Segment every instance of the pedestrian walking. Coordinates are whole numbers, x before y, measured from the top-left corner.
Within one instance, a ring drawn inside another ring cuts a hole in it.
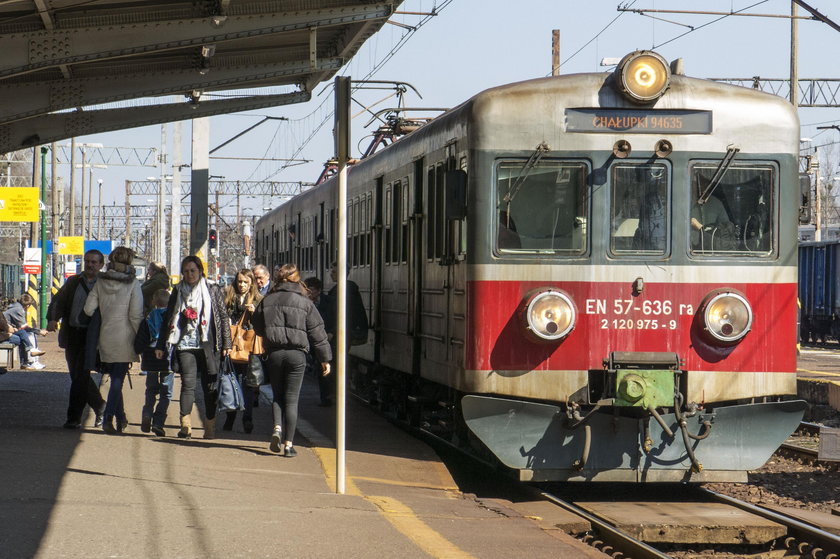
[[[157,261],[153,261],[148,264],[146,280],[141,286],[144,300],[144,315],[148,315],[154,307],[153,300],[155,293],[162,289],[168,291],[170,287],[170,280],[168,272],[165,265]]]
[[[316,378],[318,384],[320,401],[318,406],[325,407],[330,407],[332,404],[332,389],[331,385],[335,382],[331,382],[333,375],[326,375],[322,374],[320,364],[316,363],[310,352],[307,356],[307,373],[312,373]],[[313,276],[303,280],[308,292],[308,296],[321,316],[325,323],[325,331],[326,329],[326,320],[325,316],[329,311],[329,300],[326,293],[323,293],[323,282],[318,278]]]
[[[101,319],[101,324],[99,332],[98,350],[103,374],[110,374],[110,385],[102,427],[105,432],[111,434],[124,432],[129,424],[125,413],[122,389],[125,377],[128,373],[131,363],[139,361],[138,355],[134,350],[134,341],[143,317],[143,297],[140,282],[136,279],[135,270],[131,264],[134,258],[134,252],[126,246],[119,246],[110,253],[106,271],[98,273],[98,279],[87,298],[84,307],[84,313],[91,318],[98,309]]]
[[[164,428],[170,402],[173,396],[174,376],[167,354],[163,359],[157,359],[155,350],[162,327],[165,312],[170,294],[167,289],[159,289],[151,298],[153,308],[141,324],[134,342],[134,350],[141,355],[141,368],[145,373],[145,401],[142,409],[141,424],[141,431],[146,433],[151,432],[160,437],[166,436]]]
[[[268,268],[262,264],[257,264],[251,269],[255,277],[258,290],[261,297],[264,297],[268,294],[272,287]]]
[[[96,384],[90,374],[91,370],[85,367],[85,355],[88,332],[88,321],[82,318],[85,301],[97,281],[97,274],[104,264],[104,256],[99,250],[90,250],[83,255],[83,273],[70,277],[58,291],[50,303],[47,313],[48,320],[47,331],[55,331],[60,321],[61,327],[58,336],[59,347],[64,349],[71,383],[67,413],[67,419],[63,426],[68,429],[78,429],[81,425],[81,418],[86,403],[96,412],[95,427],[101,426],[105,409],[105,401],[102,397]]]
[[[281,452],[287,457],[296,457],[293,441],[296,429],[299,396],[306,364],[306,353],[311,352],[317,362],[321,363],[321,373],[326,376],[330,371],[331,351],[321,316],[308,296],[306,288],[301,282],[299,271],[294,264],[285,264],[274,274],[272,291],[259,303],[252,319],[252,324],[257,335],[262,336],[267,358],[265,366],[273,391],[273,406],[274,429],[271,437],[270,450],[277,453]]]
[[[262,298],[258,291],[255,277],[250,269],[245,268],[239,271],[235,277],[233,284],[228,286],[225,293],[225,306],[232,326],[236,325],[243,330],[252,330],[251,318],[259,302]],[[251,433],[253,429],[253,412],[254,404],[259,395],[259,389],[247,386],[245,380],[247,372],[248,362],[237,362],[232,360],[233,367],[240,381],[244,398],[243,428],[246,433]],[[228,410],[222,430],[229,431],[233,429],[237,412]]]
[[[200,379],[205,405],[205,439],[215,438],[215,422],[218,394],[211,385],[219,373],[220,357],[228,354],[231,347],[230,321],[225,308],[222,292],[218,285],[209,283],[206,279],[203,264],[197,256],[190,255],[181,262],[181,281],[172,292],[163,319],[164,328],[158,339],[156,357],[161,360],[172,349],[175,355],[173,363],[181,377],[180,412],[180,423],[179,438],[190,438],[192,434],[190,416],[195,400],[196,382]]]

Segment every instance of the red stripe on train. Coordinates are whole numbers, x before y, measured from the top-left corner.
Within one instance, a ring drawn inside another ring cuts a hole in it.
[[[611,351],[677,352],[687,370],[792,372],[796,370],[796,306],[797,289],[795,284],[728,284],[745,295],[753,308],[754,318],[751,332],[739,343],[730,347],[714,346],[702,334],[702,317],[697,313],[705,296],[722,284],[646,284],[641,294],[633,297],[630,283],[565,282],[552,285],[546,282],[468,281],[468,312],[466,368],[474,370],[576,370],[599,369]],[[565,291],[575,302],[578,316],[576,328],[561,342],[536,342],[525,333],[523,310],[529,292],[550,286]]]

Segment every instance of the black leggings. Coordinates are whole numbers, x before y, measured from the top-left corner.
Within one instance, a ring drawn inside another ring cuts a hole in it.
[[[181,384],[180,403],[180,416],[190,415],[195,401],[195,393],[197,377],[200,373],[202,391],[204,395],[206,419],[215,419],[218,393],[211,390],[212,378],[208,371],[204,349],[196,350],[177,350],[177,356],[180,367]]]
[[[306,353],[301,350],[276,350],[269,353],[265,364],[265,368],[271,383],[273,394],[273,407],[274,424],[283,427],[283,441],[292,441],[296,430],[299,397],[306,365]]]

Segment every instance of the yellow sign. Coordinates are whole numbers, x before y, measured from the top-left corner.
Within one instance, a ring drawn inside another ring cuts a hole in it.
[[[64,237],[59,237],[58,242],[58,254],[63,255],[84,255],[84,237],[80,236],[66,236]]]
[[[39,189],[34,187],[2,187],[0,190],[0,222],[38,222],[40,218],[39,213]]]

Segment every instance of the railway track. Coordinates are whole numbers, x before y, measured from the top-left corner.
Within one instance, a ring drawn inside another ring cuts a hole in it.
[[[695,554],[705,556],[710,552],[723,557],[740,557],[742,552],[737,546],[722,544],[698,544],[683,546],[643,542],[606,519],[586,510],[574,502],[557,496],[549,492],[540,492],[541,497],[588,521],[592,527],[589,532],[577,535],[579,539],[615,559],[637,559],[672,558],[672,552],[682,558],[691,557],[695,555],[689,548],[703,547],[703,551]],[[768,549],[758,550],[759,546],[754,546],[758,555],[772,550],[785,549],[784,557],[799,557],[813,559],[840,559],[840,537],[787,515],[773,511],[703,488],[696,488],[698,500],[684,503],[690,505],[713,502],[723,504],[769,520],[784,527],[787,533],[764,547]],[[674,546],[687,548],[673,551]]]
[[[778,453],[785,456],[798,460],[799,462],[822,467],[829,470],[836,470],[840,469],[840,461],[834,461],[822,460],[819,455],[819,442],[821,425],[807,422],[802,422],[796,432],[784,443],[780,447]]]

